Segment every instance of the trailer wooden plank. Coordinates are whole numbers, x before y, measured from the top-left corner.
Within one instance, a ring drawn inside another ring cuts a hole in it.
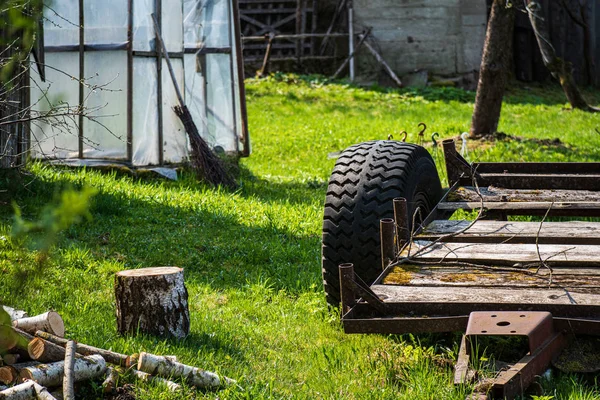
[[[530,288],[493,288],[453,287],[430,287],[383,285],[372,285],[371,288],[376,295],[386,303],[430,303],[447,304],[449,308],[451,303],[461,303],[477,305],[488,303],[518,304],[579,305],[590,305],[595,306],[600,304],[600,289],[590,294],[588,290],[577,290]]]
[[[539,262],[540,258],[550,265],[575,267],[580,266],[589,266],[593,267],[600,266],[600,246],[588,245],[541,244],[537,246],[533,244],[508,244],[502,243],[498,244],[478,243],[436,243],[429,241],[415,240],[410,247],[410,256],[422,261],[437,263],[444,261],[453,261],[491,265],[511,266],[518,263],[525,264]],[[400,257],[408,257],[408,247],[403,250]]]
[[[520,202],[494,202],[484,201],[482,206],[486,209],[500,211],[509,211],[530,212],[532,211],[545,212],[550,209],[555,212],[570,211],[575,211],[586,212],[593,211],[597,212],[600,208],[600,202],[560,202],[542,201]],[[438,209],[445,211],[454,211],[462,209],[467,210],[473,210],[480,209],[482,205],[481,201],[465,202],[459,201],[457,202],[442,202],[438,204]]]
[[[481,163],[473,163],[473,169],[480,173],[506,173],[511,174],[518,173],[541,174],[600,174],[600,163],[594,162],[483,162]]]
[[[538,288],[587,289],[600,293],[600,269],[585,269],[581,270],[568,268],[553,268],[551,272],[548,268],[534,269],[513,270],[491,269],[458,268],[448,267],[426,267],[414,265],[402,265],[393,268],[383,279],[382,283],[388,285],[453,287],[483,287]]]
[[[570,190],[548,189],[509,189],[490,186],[477,189],[471,186],[461,186],[447,196],[450,201],[457,201],[480,202],[482,197],[484,201],[495,202],[588,202],[600,202],[600,192],[587,190]]]
[[[518,173],[514,174],[494,173],[478,174],[478,181],[481,186],[486,186],[491,185],[508,188],[537,189],[559,189],[582,190],[600,190],[600,175],[584,174],[532,174]]]
[[[434,240],[442,238],[444,242],[475,242],[498,243],[536,243],[536,237],[539,244],[600,244],[600,223],[596,222],[573,221],[561,222],[543,222],[540,228],[540,222],[499,221],[481,220],[475,222],[462,220],[434,220],[415,237],[420,240]],[[466,232],[461,232],[467,228]]]

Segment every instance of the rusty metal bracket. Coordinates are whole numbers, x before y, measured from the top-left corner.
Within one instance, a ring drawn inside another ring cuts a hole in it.
[[[470,182],[474,176],[479,181],[481,181],[481,177],[473,166],[460,155],[456,150],[455,144],[453,139],[445,139],[442,143],[448,179],[450,185],[465,179]]]
[[[354,273],[354,269],[353,264],[340,264],[339,268],[340,284],[340,295],[342,311],[342,315],[346,314],[357,302],[357,298],[362,298],[370,307],[379,312],[385,314],[387,310],[386,304],[382,301],[358,275]]]
[[[455,370],[454,383],[459,384],[466,383],[469,373],[470,355],[472,347],[472,340],[478,336],[527,336],[530,351],[509,369],[499,373],[492,384],[490,397],[510,400],[523,393],[536,377],[542,373],[565,346],[566,342],[564,334],[555,330],[553,318],[549,312],[507,311],[503,312],[471,312],[467,328],[461,344]]]

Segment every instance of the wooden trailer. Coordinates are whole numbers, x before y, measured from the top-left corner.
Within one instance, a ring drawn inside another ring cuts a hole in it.
[[[325,207],[323,235],[323,274],[326,293],[331,304],[341,304],[343,326],[347,333],[409,333],[464,331],[454,382],[463,384],[468,377],[470,344],[475,336],[527,336],[530,351],[517,363],[498,374],[490,393],[493,398],[515,398],[541,373],[566,345],[571,335],[600,335],[600,223],[576,220],[600,215],[600,163],[469,163],[456,152],[453,140],[443,142],[449,189],[442,190],[435,166],[428,152],[420,146],[392,141],[370,142],[352,146],[341,154],[330,180]],[[465,210],[470,219],[448,220],[458,210]],[[533,218],[508,218],[515,215]]]

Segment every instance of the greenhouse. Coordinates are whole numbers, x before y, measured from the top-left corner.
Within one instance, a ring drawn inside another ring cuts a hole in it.
[[[51,123],[42,119],[32,121],[30,136],[32,157],[82,164],[121,163],[132,166],[158,166],[182,163],[187,159],[189,148],[187,135],[173,108],[178,102],[174,83],[157,39],[159,35],[163,38],[177,83],[201,136],[216,151],[245,156],[250,152],[244,96],[243,72],[236,0],[173,1],[149,0],[81,0],[77,1],[56,0],[44,8],[43,37],[43,68],[31,68],[30,99],[33,111],[43,112],[60,105],[81,111]],[[157,29],[153,22],[153,13],[157,21]]]

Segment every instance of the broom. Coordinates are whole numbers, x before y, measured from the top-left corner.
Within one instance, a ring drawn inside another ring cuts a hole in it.
[[[159,30],[156,16],[153,12],[151,15],[153,20],[155,33],[160,45],[160,50],[165,58],[177,96],[179,104],[173,107],[176,114],[181,121],[189,137],[191,148],[191,163],[199,178],[215,186],[221,185],[230,188],[235,188],[236,184],[234,180],[228,173],[223,164],[221,159],[212,151],[206,142],[200,135],[191,115],[185,104],[174,74],[169,56],[162,37]]]

